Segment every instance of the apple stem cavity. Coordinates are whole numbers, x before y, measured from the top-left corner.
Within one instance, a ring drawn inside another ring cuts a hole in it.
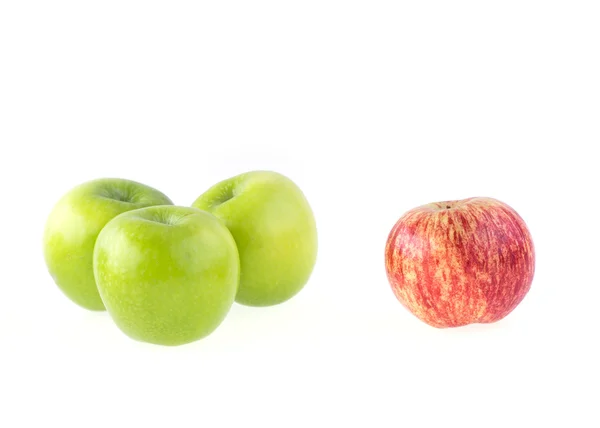
[[[101,190],[100,195],[101,196],[107,199],[117,200],[116,201],[129,203],[133,202],[133,199],[128,191],[122,189],[114,188],[105,188]]]
[[[217,198],[214,202],[213,205],[215,207],[223,204],[234,198],[236,195],[235,190],[233,186],[228,186],[228,187],[223,190],[223,191]]]

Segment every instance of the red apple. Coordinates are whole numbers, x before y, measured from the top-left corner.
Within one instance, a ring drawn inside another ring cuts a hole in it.
[[[535,255],[531,236],[522,218],[507,204],[491,198],[478,197],[468,199],[427,204],[408,211],[397,222],[391,231],[386,243],[385,256],[387,275],[394,293],[400,302],[421,320],[432,326],[440,328],[461,326],[473,323],[492,323],[504,318],[520,303],[529,290],[534,276]]]

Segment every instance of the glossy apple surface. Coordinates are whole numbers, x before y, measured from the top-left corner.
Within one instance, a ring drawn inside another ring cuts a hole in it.
[[[163,345],[180,345],[203,338],[215,330],[223,320],[234,302],[239,280],[239,258],[235,242],[227,228],[216,218],[210,214],[192,207],[158,206],[131,211],[117,216],[104,227],[97,240],[94,253],[94,272],[100,294],[111,317],[123,332],[136,340]]]
[[[99,233],[109,220],[124,212],[149,206],[172,204],[169,198],[154,188],[133,181],[121,179],[98,179],[77,186],[62,197],[54,207],[47,220],[44,231],[43,246],[45,260],[49,272],[58,286],[72,301],[85,308],[92,310],[104,310],[104,306],[97,289],[93,273],[93,254],[94,244]]]
[[[482,197],[428,204],[408,211],[397,222],[388,236],[385,251],[386,272],[393,291],[399,301],[421,320],[435,327],[453,327],[476,323],[492,323],[504,318],[520,303],[529,290],[534,276],[535,255],[531,236],[523,220],[511,207],[495,199]]]
[[[279,304],[289,299],[300,291],[307,282],[315,264],[317,253],[317,233],[315,221],[310,205],[299,187],[288,178],[278,173],[266,171],[253,171],[236,176],[218,183],[203,194],[194,202],[193,206],[207,211],[221,219],[231,232],[237,244],[241,263],[240,286],[235,300],[239,303],[252,306],[265,306]]]

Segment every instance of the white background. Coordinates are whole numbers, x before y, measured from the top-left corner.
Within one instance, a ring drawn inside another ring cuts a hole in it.
[[[599,427],[598,276],[599,241],[598,148],[600,133],[600,12],[596,1],[302,1],[134,2],[125,0],[96,2],[4,0],[0,5],[1,280],[0,285],[0,426],[122,427],[239,426],[249,427],[326,426],[532,426]],[[42,258],[41,240],[44,221],[57,199],[77,183],[100,177],[124,177],[160,188],[178,204],[186,206],[211,185],[236,173],[268,168],[288,175],[302,188],[313,207],[319,227],[320,249],[315,273],[303,291],[288,303],[269,308],[233,307],[224,323],[207,339],[174,349],[135,342],[119,332],[106,313],[90,313],[72,304],[51,281]],[[419,322],[396,301],[385,277],[383,251],[388,232],[403,212],[423,203],[475,196],[493,196],[513,206],[529,225],[537,250],[536,274],[531,291],[515,311],[497,324],[438,330]]]

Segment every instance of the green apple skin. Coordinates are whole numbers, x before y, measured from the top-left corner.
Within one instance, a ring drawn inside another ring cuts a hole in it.
[[[67,297],[80,306],[92,310],[100,311],[105,309],[95,283],[93,271],[93,252],[96,239],[101,230],[111,219],[124,212],[149,206],[171,204],[171,200],[161,192],[143,184],[128,180],[112,178],[107,178],[86,182],[74,188],[62,197],[53,208],[46,222],[43,239],[43,253],[48,270],[54,281]]]
[[[192,207],[158,206],[123,213],[109,222],[100,233],[94,249],[94,272],[99,291],[110,315],[120,329],[128,336],[139,341],[171,346],[180,345],[195,341],[208,335],[220,325],[234,302],[239,282],[239,257],[235,241],[226,227],[213,215]]]
[[[310,206],[303,193],[293,181],[278,173],[267,171],[252,171],[231,178],[218,183],[196,199],[192,206],[208,211],[223,221],[231,232],[236,242],[240,256],[241,268],[240,283],[236,299],[238,303],[250,306],[267,306],[279,304],[289,299],[298,293],[308,281],[314,267],[317,255],[317,231],[314,216]]]

